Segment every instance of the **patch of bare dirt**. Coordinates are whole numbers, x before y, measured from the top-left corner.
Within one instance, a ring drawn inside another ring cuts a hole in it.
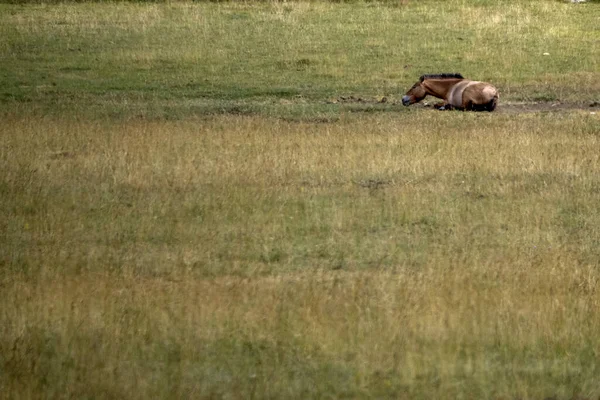
[[[388,103],[388,98],[384,96],[382,97],[368,97],[349,95],[351,96],[341,96],[335,99],[328,101],[328,103],[333,104],[381,104]],[[390,104],[396,104],[396,102],[390,102]]]
[[[558,101],[550,102],[504,102],[500,101],[495,111],[501,113],[513,113],[517,114],[521,113],[540,112],[556,112],[577,110],[593,112],[600,112],[600,101],[586,102],[562,102]],[[352,95],[347,96],[341,96],[327,102],[331,104],[361,104],[366,105],[385,104],[395,106],[402,106],[401,100],[385,97],[375,97]],[[440,102],[440,100],[434,99],[428,99],[428,100],[409,106],[413,108],[433,108],[433,104]]]
[[[594,112],[600,111],[600,102],[582,103],[545,102],[510,102],[504,103],[500,102],[497,107],[496,111],[503,113],[516,113],[539,112],[569,111],[574,110],[578,110]]]

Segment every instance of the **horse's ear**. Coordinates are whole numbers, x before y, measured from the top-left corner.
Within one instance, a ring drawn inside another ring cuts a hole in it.
[[[420,82],[423,82],[425,78],[425,75],[423,75],[419,78]]]

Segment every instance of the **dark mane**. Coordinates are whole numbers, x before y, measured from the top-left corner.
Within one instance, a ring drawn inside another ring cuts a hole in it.
[[[422,82],[426,79],[464,79],[464,77],[459,73],[444,73],[440,74],[430,74],[422,75],[420,78],[420,82]]]

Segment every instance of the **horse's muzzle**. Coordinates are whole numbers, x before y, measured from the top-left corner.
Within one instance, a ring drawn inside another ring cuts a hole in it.
[[[410,100],[410,96],[403,96],[402,100],[402,104],[405,106],[409,106],[411,104]]]

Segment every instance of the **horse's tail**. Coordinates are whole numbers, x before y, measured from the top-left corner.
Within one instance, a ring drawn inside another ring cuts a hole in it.
[[[491,92],[490,94],[492,95],[491,99],[486,105],[486,110],[490,112],[494,111],[496,109],[498,102],[499,96],[497,90],[497,89],[490,85],[489,87],[485,89],[486,91]]]
[[[496,94],[490,101],[487,106],[487,111],[491,112],[495,110],[497,106],[499,96]]]

